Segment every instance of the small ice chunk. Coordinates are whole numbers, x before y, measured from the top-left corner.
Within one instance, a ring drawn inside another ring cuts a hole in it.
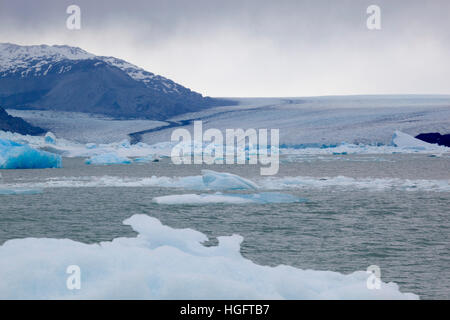
[[[134,162],[137,163],[147,163],[151,162],[155,160],[156,160],[158,159],[154,159],[152,155],[147,155],[149,156],[141,157],[134,159]]]
[[[55,145],[56,143],[56,136],[51,132],[47,132],[47,134],[46,134],[44,139],[46,144],[50,144]]]
[[[122,164],[130,164],[131,162],[132,161],[128,158],[119,156],[115,153],[107,153],[105,154],[104,154],[93,156],[89,158],[85,161],[86,164],[91,165],[103,165]]]
[[[93,143],[88,143],[85,145],[86,149],[91,149],[89,150],[97,148],[97,144]]]

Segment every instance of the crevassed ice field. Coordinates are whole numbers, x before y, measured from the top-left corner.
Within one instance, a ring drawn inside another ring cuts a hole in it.
[[[450,298],[449,262],[450,152],[448,148],[424,143],[413,137],[420,132],[450,132],[449,96],[390,96],[384,97],[269,99],[242,100],[241,106],[216,108],[172,119],[192,131],[188,120],[202,120],[205,128],[280,128],[280,170],[276,176],[260,176],[259,165],[174,165],[170,159],[172,127],[164,129],[164,122],[124,122],[80,114],[52,115],[47,111],[9,111],[36,125],[48,128],[54,133],[43,137],[32,137],[0,132],[0,141],[12,141],[20,146],[0,144],[0,165],[16,165],[31,152],[35,160],[55,163],[56,169],[1,169],[0,200],[0,298],[200,298],[331,299],[368,298],[423,299]],[[82,289],[68,291],[66,268],[71,265],[78,265],[82,272]],[[382,281],[380,289],[369,289],[367,267],[372,265],[380,267]],[[131,144],[126,140],[132,132],[140,132],[141,143]]]

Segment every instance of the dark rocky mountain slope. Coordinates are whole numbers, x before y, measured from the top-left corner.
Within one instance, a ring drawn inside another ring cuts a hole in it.
[[[38,127],[34,127],[22,119],[18,117],[14,117],[9,115],[4,109],[0,107],[0,130],[4,131],[15,132],[26,135],[26,134],[33,135],[37,135],[45,133],[45,130]]]
[[[21,46],[10,44],[0,44],[0,104],[5,108],[53,110],[96,113],[121,118],[129,118],[166,119],[174,115],[201,110],[213,106],[235,104],[232,101],[205,97],[170,80],[144,70],[125,61],[111,57],[102,57],[93,55],[81,49],[67,46]]]

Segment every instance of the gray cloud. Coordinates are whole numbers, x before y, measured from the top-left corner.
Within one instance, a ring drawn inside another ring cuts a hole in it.
[[[199,0],[140,0],[118,1],[109,0],[49,1],[0,0],[0,41],[24,44],[67,44],[81,47],[96,54],[116,56],[168,77],[199,92],[214,96],[294,96],[340,94],[415,93],[450,93],[447,82],[450,75],[450,2],[446,0],[423,1],[415,0],[355,0],[325,1]],[[78,4],[82,10],[82,31],[70,31],[65,28],[66,9],[69,4]],[[382,31],[369,31],[366,27],[366,7],[371,4],[378,4],[382,10]]]

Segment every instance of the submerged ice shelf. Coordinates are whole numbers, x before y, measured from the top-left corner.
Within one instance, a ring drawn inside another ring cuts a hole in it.
[[[225,194],[221,193],[209,194],[190,194],[174,195],[162,196],[154,198],[153,201],[159,204],[178,205],[192,205],[215,204],[260,204],[283,203],[298,203],[308,201],[305,199],[299,198],[290,194],[270,192],[262,192],[264,193],[246,194]]]
[[[160,220],[144,215],[135,215],[123,222],[129,225],[138,233],[137,237],[117,238],[110,242],[101,242],[97,244],[86,244],[66,239],[29,238],[6,241],[0,248],[0,299],[7,299],[418,299],[417,295],[410,293],[402,293],[396,283],[382,283],[379,290],[369,290],[367,284],[368,276],[367,271],[358,271],[347,275],[330,271],[303,270],[284,265],[273,267],[259,265],[243,257],[239,251],[243,238],[237,235],[219,237],[217,246],[207,247],[201,244],[209,239],[203,234],[191,229],[175,229],[161,224]],[[82,271],[82,290],[68,290],[66,285],[67,279],[66,268],[76,263]]]
[[[42,193],[42,190],[36,189],[5,189],[0,186],[0,196],[3,195],[32,195]]]

